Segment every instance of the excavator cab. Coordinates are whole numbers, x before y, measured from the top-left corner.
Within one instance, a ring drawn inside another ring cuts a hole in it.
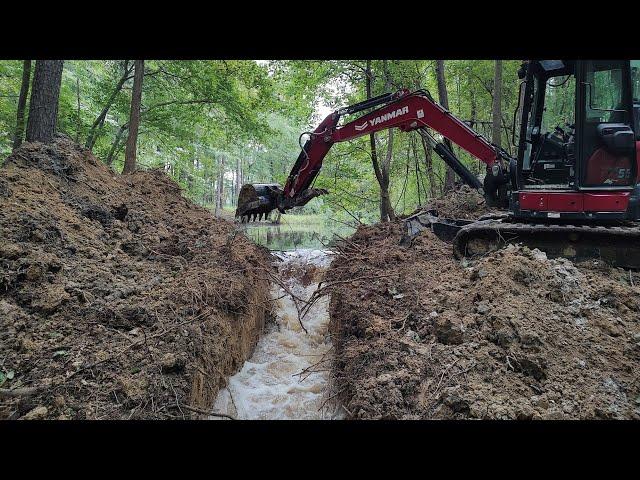
[[[637,61],[632,74],[631,66],[634,62],[615,60],[538,60],[523,64],[522,108],[517,166],[514,176],[514,191],[579,191],[631,191],[635,187],[638,175],[638,164],[636,152],[638,105],[634,108],[634,94],[637,99],[639,82]],[[575,197],[565,197],[576,202],[558,205],[559,210],[582,212],[586,207]],[[599,205],[600,209],[607,210],[606,205]]]

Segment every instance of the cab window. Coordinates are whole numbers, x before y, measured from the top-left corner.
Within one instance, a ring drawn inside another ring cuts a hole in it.
[[[544,111],[541,128],[542,133],[552,132],[556,126],[563,128],[574,123],[575,113],[575,77],[572,75],[562,76],[550,77],[546,82],[544,106]]]

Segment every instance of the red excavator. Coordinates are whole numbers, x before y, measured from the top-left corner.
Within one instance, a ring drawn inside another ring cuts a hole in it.
[[[236,216],[243,221],[265,217],[274,209],[284,212],[328,192],[312,187],[324,159],[333,144],[390,128],[398,128],[403,132],[417,131],[467,185],[483,191],[487,205],[509,209],[504,214],[490,215],[475,221],[440,218],[435,211],[420,212],[406,219],[407,239],[427,227],[443,239],[452,241],[457,258],[482,254],[508,243],[519,243],[545,251],[549,255],[576,259],[601,258],[617,266],[640,269],[640,187],[639,183],[640,137],[640,61],[606,60],[532,60],[523,62],[518,74],[521,82],[511,135],[518,152],[515,158],[476,132],[441,106],[424,90],[389,93],[340,109],[326,117],[309,135],[283,189],[276,184],[246,184],[240,191]],[[486,164],[486,172],[482,183],[429,129],[448,139]],[[353,121],[339,125],[341,117],[370,110]]]

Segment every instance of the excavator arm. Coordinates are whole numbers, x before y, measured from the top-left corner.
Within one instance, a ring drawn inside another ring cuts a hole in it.
[[[506,161],[511,160],[505,152],[474,131],[433,100],[427,91],[419,90],[411,93],[406,89],[394,93],[382,95],[338,110],[327,116],[313,132],[307,132],[309,138],[302,147],[301,152],[288,177],[284,189],[272,184],[247,184],[241,189],[236,216],[243,219],[260,218],[276,208],[282,213],[291,208],[304,205],[317,196],[327,193],[325,189],[313,189],[312,185],[322,166],[324,158],[335,143],[349,141],[359,137],[390,128],[397,128],[404,132],[417,131],[424,137],[438,155],[472,188],[479,189],[484,187],[474,174],[468,170],[442,142],[438,142],[428,131],[429,127],[485,163],[487,167],[484,188],[486,196],[495,199],[498,187],[507,183]],[[379,107],[341,126],[337,125],[343,116],[374,108]]]

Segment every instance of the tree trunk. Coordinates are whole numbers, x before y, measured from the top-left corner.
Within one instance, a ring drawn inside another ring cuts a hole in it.
[[[219,176],[218,185],[219,185],[218,189],[216,202],[219,209],[222,210],[224,205],[224,181],[225,163],[225,159],[224,155],[220,155],[219,172]]]
[[[237,156],[236,165],[235,187],[234,202],[236,202],[238,196],[242,185],[241,158]]]
[[[425,167],[429,183],[429,188],[430,198],[435,198],[437,195],[437,187],[435,174],[433,169],[432,154],[432,150],[430,145],[426,141],[422,136],[421,138],[424,151],[425,155]]]
[[[381,185],[381,218],[387,219],[390,221],[395,221],[395,213],[391,203],[389,188],[390,182],[390,172],[393,153],[393,143],[394,133],[393,129],[389,129],[388,134],[388,141],[386,153],[381,170],[383,183]],[[391,87],[391,81],[386,60],[383,60],[383,70],[385,77],[385,91],[389,91]]]
[[[380,188],[380,218],[381,222],[386,222],[394,218],[393,208],[391,206],[390,198],[388,190],[389,180],[387,171],[386,180],[382,169],[380,167],[378,160],[376,143],[375,138],[375,132],[369,135],[370,140],[371,156],[374,172]],[[367,59],[365,73],[365,82],[367,99],[372,98],[372,80],[371,61]],[[390,131],[389,145],[387,153],[389,165],[391,158],[392,150],[390,150],[393,136]],[[385,163],[388,161],[385,158]]]
[[[219,174],[217,174],[216,177],[214,188],[215,195],[214,202],[214,216],[216,217],[218,216],[219,206],[218,200],[219,194]]]
[[[501,147],[501,123],[502,113],[501,109],[502,93],[502,60],[495,60],[495,66],[494,85],[493,94],[492,117],[492,142]]]
[[[17,148],[22,144],[25,127],[24,122],[24,116],[30,83],[31,64],[31,60],[24,60],[21,86],[17,109],[17,119],[13,142],[13,149]]]
[[[389,129],[388,134],[388,141],[386,153],[381,170],[382,178],[382,182],[380,185],[380,207],[381,221],[391,221],[395,220],[395,213],[391,203],[389,188],[390,180],[390,168],[393,151],[393,129]]]
[[[26,140],[30,142],[37,141],[48,143],[52,142],[56,129],[60,89],[61,85],[63,66],[63,60],[36,60],[28,119],[27,123]]]
[[[77,103],[76,136],[75,140],[77,144],[79,142],[81,125],[81,113],[80,90],[80,81],[76,71],[76,85]]]
[[[477,119],[477,104],[474,90],[471,87],[470,92],[470,101],[471,107],[469,127],[475,131]],[[476,160],[476,169],[475,173],[477,174],[481,173],[482,170],[480,166],[480,160]]]
[[[111,166],[120,146],[120,143],[124,134],[128,128],[128,124],[124,124],[126,125],[121,126],[118,132],[106,159],[106,163]]]
[[[125,159],[124,168],[122,173],[132,173],[136,168],[137,139],[140,120],[140,116],[142,93],[144,70],[144,60],[135,60],[135,70],[129,123],[129,132],[125,152]]]
[[[98,130],[104,123],[106,117],[118,94],[122,89],[125,83],[130,77],[132,67],[128,66],[128,60],[124,65],[124,70],[123,74],[119,80],[102,110],[92,125],[84,145],[91,150],[94,146],[98,136]]]
[[[439,98],[439,102],[445,109],[449,110],[449,105],[445,74],[445,67],[444,60],[436,60],[436,72]],[[445,179],[444,190],[445,192],[453,189],[455,180],[454,171],[447,165]],[[451,143],[448,139],[445,139],[444,143],[452,152],[453,150]]]

